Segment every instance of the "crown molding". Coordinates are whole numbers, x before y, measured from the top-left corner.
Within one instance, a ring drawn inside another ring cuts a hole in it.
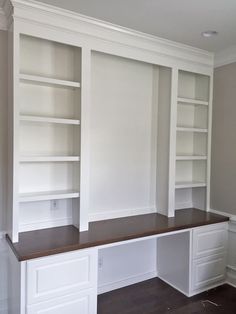
[[[230,64],[236,62],[236,45],[234,45],[215,54],[214,66],[215,68]]]
[[[11,15],[14,19],[14,21],[22,21],[31,23],[35,23],[51,28],[56,28],[64,31],[83,34],[95,38],[128,46],[129,47],[139,48],[165,56],[188,62],[195,62],[195,64],[201,65],[210,68],[214,65],[214,57],[213,53],[186,45],[154,36],[116,25],[93,18],[70,11],[36,1],[32,0],[5,0],[5,7],[8,6],[8,11],[12,14],[5,12],[8,17],[8,25],[11,25],[10,21]]]

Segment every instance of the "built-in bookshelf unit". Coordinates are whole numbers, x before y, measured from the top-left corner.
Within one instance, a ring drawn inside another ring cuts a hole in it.
[[[202,209],[206,209],[207,205],[207,195],[206,191],[208,187],[209,177],[208,179],[209,153],[209,112],[210,80],[209,76],[178,70],[178,77],[177,111],[176,134],[176,150],[175,197],[176,209],[187,207],[196,207]]]
[[[14,206],[18,216],[15,238],[19,232],[71,224],[79,225],[75,217],[79,217],[80,203],[80,152],[81,92],[81,49],[76,47],[21,34],[19,40],[19,54],[18,81],[15,86],[18,94],[18,101],[14,104],[15,116],[15,127],[19,130],[14,133],[15,143],[15,172],[18,176]]]
[[[19,241],[19,233],[74,224],[81,232],[89,230],[89,222],[157,212],[173,218],[176,209],[192,207],[209,210],[211,117],[213,62],[213,55],[208,52],[129,30],[65,11],[58,12],[55,8],[48,10],[40,4],[23,0],[14,0],[14,19],[9,20],[8,56],[9,64],[8,76],[9,84],[8,111],[9,115],[8,128],[8,181],[7,232],[14,243]]]

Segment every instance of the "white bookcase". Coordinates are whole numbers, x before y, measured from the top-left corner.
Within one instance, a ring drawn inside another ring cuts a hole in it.
[[[14,19],[9,19],[9,132],[9,162],[7,231],[14,243],[18,241],[20,232],[73,224],[82,231],[86,231],[91,221],[157,212],[172,217],[178,208],[196,207],[209,210],[211,118],[213,62],[213,55],[208,52],[174,43],[130,30],[126,31],[108,24],[98,22],[77,14],[73,14],[51,7],[48,11],[43,4],[21,0],[15,0],[8,5],[14,8]]]
[[[210,113],[210,76],[178,70],[178,77],[177,111],[176,128],[176,145],[175,190],[175,204],[176,209],[187,207],[196,207],[202,209],[207,209],[207,195],[206,191],[209,186],[209,174],[208,170],[209,164],[210,143],[209,139]]]
[[[25,35],[19,35],[19,64],[14,67],[18,70],[17,80],[14,87],[18,99],[14,103],[14,152],[15,178],[14,183],[16,192],[13,196],[13,201],[15,220],[15,229],[12,237],[16,242],[19,232],[71,224],[79,226],[80,196],[80,166],[81,138],[80,134],[81,110],[81,49],[76,47]]]

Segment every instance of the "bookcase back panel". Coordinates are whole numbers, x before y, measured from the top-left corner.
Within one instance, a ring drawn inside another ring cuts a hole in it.
[[[199,106],[187,104],[183,104],[179,103],[178,105],[177,124],[178,127],[182,127],[197,128],[206,129],[208,126],[208,107],[206,106]]]
[[[54,226],[58,225],[69,224],[72,222],[72,200],[68,199],[69,200],[63,199],[61,200],[57,200],[55,205],[52,201],[46,201],[21,203],[19,209],[20,216],[19,225],[21,232],[30,230],[35,229],[40,229],[46,227]]]
[[[77,90],[63,87],[47,86],[29,83],[21,82],[20,87],[20,96],[19,100],[20,104],[20,114],[25,115],[30,115],[50,117],[60,118],[75,119],[80,119],[80,89]]]
[[[46,40],[23,35],[21,35],[20,46],[20,72],[26,74],[42,76],[60,79],[65,80],[75,81],[80,80],[80,68],[81,50],[78,48]]]
[[[206,156],[207,154],[207,134],[203,133],[185,132],[177,132],[176,145],[176,154],[179,155],[184,155],[195,156],[193,155]]]
[[[19,192],[22,193],[45,192],[55,191],[70,190],[79,190],[79,169],[76,162],[74,163],[57,162],[55,163],[46,162],[44,163],[26,163],[21,164],[20,169],[20,173]]]
[[[22,121],[20,127],[20,151],[23,156],[27,155],[32,156],[53,156],[57,155],[61,156],[74,155],[79,155],[79,139],[76,140],[74,133],[77,132],[79,136],[79,126],[71,126],[60,124],[40,123],[34,122],[34,123]]]
[[[186,98],[198,100],[207,101],[209,100],[209,78],[208,76],[192,73],[191,72],[179,71],[178,88],[178,96],[182,98]]]
[[[204,161],[199,161],[193,160],[195,161],[178,161],[176,164],[176,182],[205,182],[206,180],[206,162]]]

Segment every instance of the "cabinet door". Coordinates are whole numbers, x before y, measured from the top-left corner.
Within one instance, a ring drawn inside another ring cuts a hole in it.
[[[48,301],[33,305],[27,307],[27,314],[97,314],[97,299],[96,290],[92,289],[94,290],[89,290],[76,294],[71,295]]]
[[[97,288],[97,249],[88,249],[84,250],[78,251],[32,260],[27,263],[27,304],[29,305],[34,303],[43,302],[57,297],[79,292],[79,291],[90,288]]]
[[[192,289],[195,290],[206,288],[209,286],[221,281],[224,280],[225,276],[226,254],[219,254],[217,255],[213,255],[213,256],[200,259],[196,260],[193,261],[193,276]]]
[[[227,249],[227,223],[222,223],[224,224],[218,224],[210,225],[194,229],[193,232],[193,257],[194,259],[221,253],[226,251]]]

